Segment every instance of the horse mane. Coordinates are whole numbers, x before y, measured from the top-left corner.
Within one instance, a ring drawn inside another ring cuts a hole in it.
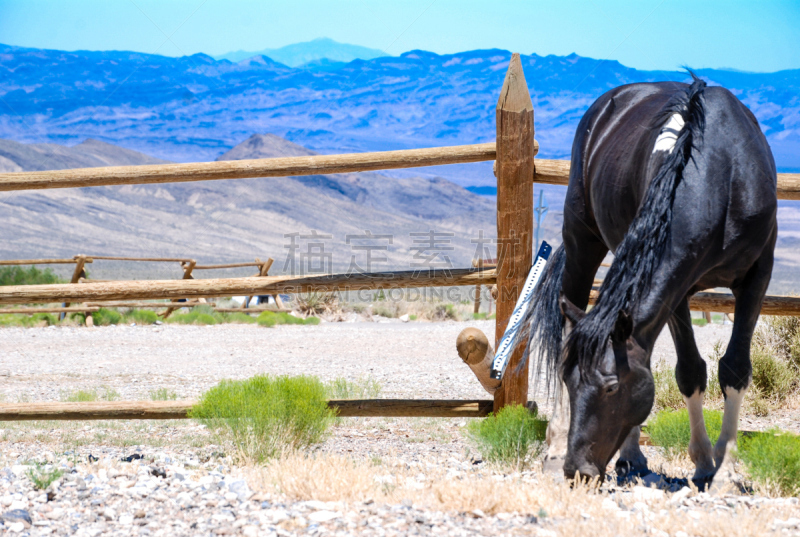
[[[693,81],[687,89],[674,95],[657,117],[653,126],[661,130],[673,115],[680,114],[684,122],[671,152],[667,154],[647,190],[644,200],[616,252],[615,257],[600,288],[598,301],[585,317],[578,322],[565,343],[566,357],[563,367],[571,367],[576,361],[582,373],[596,367],[620,313],[630,311],[633,304],[640,300],[649,289],[652,278],[663,259],[670,236],[675,192],[682,179],[683,171],[691,156],[692,148],[698,148],[702,142],[705,121],[703,92],[706,84],[690,71]]]

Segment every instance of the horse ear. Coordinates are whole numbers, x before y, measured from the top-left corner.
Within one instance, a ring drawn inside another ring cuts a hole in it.
[[[619,312],[612,335],[612,340],[618,342],[624,342],[631,336],[633,329],[633,323],[632,318],[628,311],[624,310]]]
[[[559,298],[559,304],[562,313],[572,326],[576,325],[582,318],[586,316],[585,312],[576,306],[567,298],[562,294]]]

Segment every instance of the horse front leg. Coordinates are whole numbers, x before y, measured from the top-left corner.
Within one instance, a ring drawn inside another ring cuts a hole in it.
[[[714,457],[717,467],[717,474],[714,481],[715,488],[732,479],[733,475],[731,451],[736,445],[740,410],[752,377],[752,367],[750,357],[750,350],[753,334],[771,275],[773,262],[773,247],[767,247],[761,257],[750,269],[740,285],[731,290],[736,298],[734,324],[730,340],[724,356],[720,361],[718,374],[721,389],[725,399],[723,421],[719,438],[714,447]]]
[[[675,371],[677,384],[686,404],[690,422],[690,442],[688,448],[688,453],[696,468],[693,478],[696,481],[704,481],[713,477],[715,470],[712,455],[712,446],[705,426],[703,412],[704,398],[707,386],[707,370],[705,361],[701,357],[694,338],[688,299],[684,298],[675,309],[668,323],[676,350],[677,362]]]

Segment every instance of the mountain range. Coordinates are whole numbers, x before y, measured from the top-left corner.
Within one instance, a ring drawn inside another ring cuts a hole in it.
[[[324,68],[328,69],[337,68],[357,59],[368,60],[387,55],[380,50],[356,45],[340,43],[328,38],[319,38],[311,41],[293,44],[275,49],[265,49],[257,52],[237,51],[215,56],[216,60],[228,60],[235,63],[256,56],[267,56],[276,61],[291,67],[300,67],[314,69]]]
[[[479,50],[447,55],[418,51],[351,62],[331,71],[292,68],[266,56],[256,56],[235,63],[201,54],[176,58],[130,52],[67,52],[0,45],[0,137],[28,143],[54,142],[71,146],[90,137],[164,159],[181,162],[211,160],[256,133],[272,133],[321,153],[355,152],[487,142],[495,138],[494,108],[511,53],[503,50]],[[535,111],[536,134],[542,158],[568,158],[576,124],[589,105],[606,90],[632,81],[687,80],[686,72],[635,70],[619,63],[576,56],[541,56],[534,54],[521,56]],[[769,140],[779,166],[785,171],[800,169],[800,69],[773,73],[745,73],[727,70],[702,69],[696,72],[711,83],[729,87],[757,116]],[[463,186],[494,186],[490,164],[483,163],[390,173],[397,176],[443,176]]]
[[[422,51],[349,62],[326,69],[293,68],[262,55],[234,62],[201,54],[175,58],[129,52],[67,52],[0,45],[0,139],[0,170],[11,171],[106,165],[367,151],[488,142],[494,139],[494,109],[510,55],[506,50],[480,50],[444,56]],[[477,230],[494,233],[494,204],[491,197],[474,195],[460,187],[491,195],[495,184],[490,162],[374,173],[151,186],[112,187],[2,194],[0,204],[9,239],[0,245],[0,258],[115,253],[130,255],[189,255],[217,261],[263,256],[282,257],[287,234],[314,229],[337,236],[337,269],[350,258],[344,235],[361,232],[398,234],[387,256],[392,268],[406,267],[414,245],[409,232],[435,229],[454,233],[453,265],[463,266],[472,259]],[[542,158],[568,158],[576,124],[590,103],[608,89],[629,82],[688,79],[685,72],[639,71],[612,61],[532,54],[521,57],[535,109],[536,136]],[[710,83],[728,87],[756,113],[782,171],[800,171],[800,70],[761,74],[709,69],[696,72]],[[779,238],[773,286],[797,290],[796,266],[800,263],[800,209],[797,202],[780,201]],[[551,208],[543,237],[558,243],[564,187],[543,186]]]
[[[491,198],[476,195],[445,179],[387,177],[377,173],[360,173],[150,185],[44,190],[0,193],[0,218],[4,227],[4,240],[0,242],[0,259],[70,257],[77,254],[152,257],[194,257],[202,264],[272,258],[276,261],[271,273],[290,272],[291,234],[300,234],[294,256],[298,272],[304,256],[318,243],[330,257],[330,269],[337,271],[349,270],[351,261],[366,271],[366,255],[375,260],[371,271],[411,269],[420,257],[431,253],[422,250],[432,230],[441,249],[437,262],[448,259],[451,267],[469,266],[476,249],[471,238],[495,236],[495,204]],[[54,144],[26,144],[0,139],[0,159],[5,171],[56,169],[87,166],[152,164],[165,161],[92,139],[71,147]],[[216,158],[223,160],[313,155],[317,153],[271,134],[255,135]],[[126,263],[99,261],[89,267],[92,278],[125,278],[180,277],[179,264]],[[254,269],[207,271],[197,277],[251,275]],[[553,241],[559,232],[556,220],[551,220],[546,237]],[[385,247],[368,254],[363,246]],[[367,231],[377,238],[366,238]]]

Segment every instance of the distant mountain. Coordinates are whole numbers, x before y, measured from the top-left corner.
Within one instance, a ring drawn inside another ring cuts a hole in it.
[[[414,51],[398,56],[353,61],[334,71],[313,71],[289,67],[263,55],[233,63],[200,54],[175,58],[128,52],[69,52],[0,46],[0,137],[31,143],[55,142],[70,145],[91,137],[172,161],[212,160],[255,132],[270,132],[321,153],[351,152],[487,142],[495,139],[494,108],[511,53],[501,50],[480,50],[448,55]],[[535,107],[536,134],[542,158],[568,158],[576,124],[592,101],[609,89],[632,81],[687,80],[686,72],[639,71],[614,62],[569,55],[565,57],[532,55],[521,58]],[[721,84],[731,89],[754,111],[768,138],[780,168],[800,170],[800,70],[771,73],[744,73],[711,69],[697,71],[712,84]],[[463,186],[494,186],[490,163],[444,166],[437,169],[387,172],[396,176],[424,175],[445,177]]]
[[[394,178],[374,173],[302,176],[298,177],[211,181],[206,182],[12,192],[0,192],[0,220],[3,224],[4,239],[0,244],[0,259],[67,257],[75,254],[186,257],[213,262],[273,257],[276,262],[272,274],[290,270],[286,262],[291,233],[330,235],[313,241],[324,243],[333,270],[346,271],[352,259],[365,270],[365,252],[351,245],[373,244],[387,246],[388,250],[373,252],[373,259],[387,259],[372,266],[372,270],[409,269],[422,239],[410,234],[436,232],[439,242],[454,267],[468,267],[476,249],[470,238],[495,235],[495,203],[444,179]],[[92,155],[101,154],[104,165],[147,164],[160,161],[134,151],[91,141],[68,148],[54,144],[38,146],[0,140],[3,158],[24,170],[56,169],[98,164]],[[272,134],[255,134],[220,156],[218,160],[307,155],[315,153]],[[97,263],[89,268],[95,278],[146,277],[178,277],[178,264]],[[385,237],[364,243],[347,235],[365,235],[365,231]],[[250,274],[252,268],[232,272],[202,273],[203,277]],[[547,236],[553,241],[559,232],[554,220]],[[308,251],[308,239],[300,240],[300,255]]]
[[[70,147],[54,144],[24,144],[8,140],[0,140],[0,172],[34,171],[90,167],[124,165],[137,165],[167,163],[168,161],[152,157],[139,152],[127,149],[93,139],[88,139],[77,145]]]
[[[342,65],[358,59],[367,60],[387,55],[379,50],[355,45],[340,43],[328,38],[319,38],[311,41],[294,44],[275,49],[266,49],[256,52],[236,51],[214,57],[218,60],[228,60],[235,63],[254,56],[267,56],[278,62],[291,67],[303,66],[309,68],[329,68],[333,65]]]

